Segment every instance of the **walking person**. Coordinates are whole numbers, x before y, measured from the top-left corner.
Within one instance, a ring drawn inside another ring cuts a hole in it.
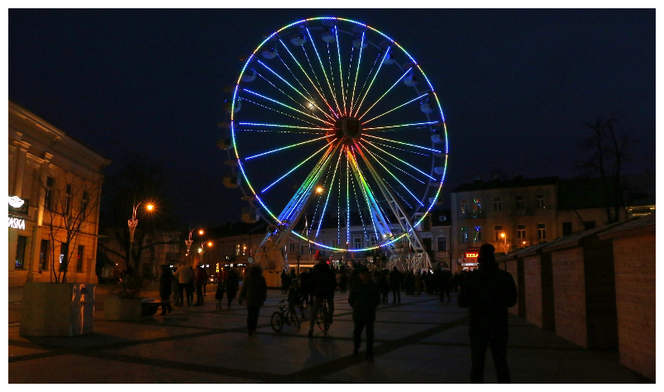
[[[333,302],[336,283],[335,274],[325,260],[326,259],[320,259],[313,269],[311,277],[311,281],[314,297],[310,315],[310,326],[308,334],[309,338],[313,336],[313,329],[318,317],[318,312],[323,301],[327,301],[329,312],[329,324],[332,324],[334,309],[334,302]]]
[[[181,297],[179,287],[179,281],[177,276],[172,273],[171,274],[171,291],[173,295],[173,304],[177,306],[180,306],[181,301]],[[169,270],[170,272],[170,267]]]
[[[217,288],[215,293],[216,307],[217,310],[222,310],[222,303],[224,295],[226,291],[226,281],[218,280]]]
[[[172,285],[173,275],[168,265],[160,265],[161,274],[159,280],[159,292],[161,300],[162,305],[161,306],[162,310],[161,315],[164,315],[172,311],[172,307],[170,303],[170,296],[172,292]]]
[[[207,282],[208,276],[205,270],[202,265],[199,265],[196,270],[195,277],[194,281],[196,290],[196,304],[193,306],[199,306],[203,305],[204,299],[203,287]]]
[[[366,359],[373,362],[374,324],[376,313],[376,309],[380,302],[380,290],[377,284],[371,278],[371,274],[366,266],[361,266],[359,272],[360,280],[354,284],[348,297],[348,302],[353,309],[352,317],[354,324],[354,329],[353,333],[354,341],[354,348],[353,355],[356,356],[361,345],[361,334],[366,327]]]
[[[175,272],[174,274],[177,278],[179,283],[178,287],[179,295],[179,305],[182,306],[184,305],[185,292],[186,292],[187,306],[191,306],[191,300],[189,296],[189,285],[194,276],[193,277],[193,272],[190,267],[187,266],[182,263]]]
[[[400,303],[400,293],[401,281],[404,275],[396,268],[398,267],[394,267],[390,275],[389,282],[390,280],[390,286],[393,292],[393,299],[392,303]]]
[[[483,382],[483,377],[487,347],[490,345],[498,382],[506,383],[511,381],[506,356],[508,333],[508,308],[514,306],[517,301],[517,289],[512,275],[506,271],[499,269],[494,256],[495,248],[490,244],[483,244],[480,249],[478,258],[479,268],[466,276],[463,281],[457,301],[460,307],[469,308],[469,331],[472,365],[470,376],[471,382]]]
[[[248,312],[247,317],[247,325],[248,335],[252,336],[256,335],[256,331],[260,308],[267,299],[267,287],[265,278],[262,275],[262,268],[258,265],[254,265],[249,270],[248,276],[246,278],[243,282],[243,286],[239,298],[239,304],[241,305],[246,299],[247,308]]]
[[[195,277],[195,270],[194,272],[193,267],[190,266],[186,268],[189,270],[190,279],[188,283],[185,287],[185,291],[187,296],[187,301],[188,305],[186,305],[190,307],[193,302],[194,295]]]
[[[227,309],[231,309],[231,304],[236,295],[239,288],[239,276],[235,270],[231,269],[228,274],[226,283],[227,303]]]

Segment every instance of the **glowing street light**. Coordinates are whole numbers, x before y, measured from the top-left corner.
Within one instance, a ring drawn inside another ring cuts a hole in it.
[[[128,261],[130,261],[132,253],[131,254],[132,249],[132,245],[134,241],[134,236],[136,228],[138,224],[137,214],[139,206],[141,205],[141,201],[133,206],[132,211],[132,218],[128,222],[128,226],[130,237],[129,249],[128,256]],[[146,205],[146,210],[150,212],[154,210],[155,206],[151,203]]]

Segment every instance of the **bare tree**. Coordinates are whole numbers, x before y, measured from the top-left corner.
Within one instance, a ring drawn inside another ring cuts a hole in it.
[[[69,183],[62,183],[49,176],[44,184],[39,178],[37,182],[44,192],[44,213],[47,219],[42,220],[49,237],[50,251],[50,281],[65,284],[70,263],[77,251],[76,245],[81,234],[88,234],[96,237],[96,224],[88,221],[96,213],[100,200],[100,185],[77,179]],[[56,256],[56,245],[59,245],[61,252]]]
[[[592,133],[581,142],[580,147],[591,153],[590,158],[577,165],[577,169],[588,175],[599,175],[605,197],[605,204],[608,222],[620,221],[620,209],[624,207],[622,175],[622,166],[627,156],[627,152],[631,141],[626,134],[618,134],[615,129],[618,120],[614,112],[607,120],[597,119],[594,124],[590,123],[584,125]]]

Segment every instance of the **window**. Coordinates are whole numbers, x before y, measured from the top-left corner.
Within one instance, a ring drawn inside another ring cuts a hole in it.
[[[441,222],[446,222],[447,220],[447,216],[445,215],[441,215],[438,217],[438,221]]]
[[[538,229],[538,240],[546,240],[546,224],[544,223],[538,223],[537,227]]]
[[[498,226],[498,225],[494,227],[495,233],[495,240],[498,241],[502,241],[505,239],[500,235],[504,233],[502,225]]]
[[[69,215],[71,211],[72,195],[72,185],[67,183],[66,188],[66,195],[65,208],[65,212],[64,210],[65,215]]]
[[[76,268],[76,272],[83,272],[84,249],[84,246],[80,245],[78,246],[77,259]]]
[[[525,240],[526,238],[526,225],[522,224],[518,225],[517,226],[517,240]]]
[[[301,245],[300,250],[300,254],[303,255],[306,253],[306,247],[305,245]]]
[[[87,191],[84,191],[83,194],[81,204],[81,217],[85,217],[86,211],[89,201],[89,195]]]
[[[289,252],[296,252],[297,250],[297,244],[295,243],[289,243]]]
[[[502,198],[500,197],[495,197],[494,200],[493,207],[495,212],[502,211]]]
[[[465,199],[461,201],[460,209],[462,214],[466,214],[467,212],[467,199],[466,201]]]
[[[515,196],[516,206],[516,210],[522,211],[525,210],[525,204],[522,196]]]
[[[440,237],[437,239],[438,251],[441,252],[446,252],[447,250],[447,238],[445,237]]]
[[[472,212],[472,216],[474,217],[478,217],[482,212],[482,210],[481,199],[473,199]]]
[[[594,221],[587,221],[589,222],[584,222],[584,226],[585,230],[587,230],[592,229],[596,227],[596,222]]]
[[[235,255],[235,256],[239,256],[241,253],[241,244],[236,244]]]
[[[481,226],[475,226],[474,229],[474,233],[473,240],[474,242],[478,242],[482,240],[481,235]]]
[[[48,268],[49,244],[50,245],[48,240],[41,240],[39,259],[39,268],[42,270],[47,270]]]
[[[22,269],[24,268],[25,256],[25,252],[27,241],[27,237],[22,236],[18,236],[18,238],[16,252],[15,269]]]
[[[461,230],[461,242],[463,243],[468,242],[468,232],[467,227],[462,227]]]
[[[562,235],[564,236],[568,236],[572,234],[572,223],[570,222],[563,222],[562,225]]]
[[[53,211],[54,207],[55,207],[54,202],[54,194],[53,196],[54,190],[55,182],[54,178],[50,177],[47,177],[45,193],[45,202],[47,210],[52,211]]]
[[[546,209],[545,200],[545,199],[544,195],[537,195],[537,208],[540,209]]]
[[[59,265],[59,271],[64,271],[65,269],[65,263],[67,259],[68,255],[68,243],[62,243],[60,248]]]
[[[354,246],[353,247],[354,249],[358,249],[362,248],[362,239],[361,235],[356,234],[354,235],[353,236],[353,242]]]
[[[242,244],[242,255],[245,256],[247,252],[247,248],[246,244]]]

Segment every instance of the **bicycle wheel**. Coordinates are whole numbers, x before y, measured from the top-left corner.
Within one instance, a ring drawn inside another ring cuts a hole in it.
[[[284,322],[284,318],[282,313],[280,312],[274,312],[271,318],[271,325],[274,331],[279,332],[283,329]]]

